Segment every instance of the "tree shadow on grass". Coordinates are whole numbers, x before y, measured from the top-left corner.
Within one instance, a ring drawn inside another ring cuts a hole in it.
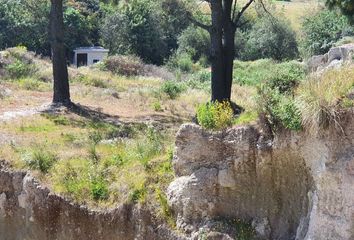
[[[56,115],[67,112],[72,113],[94,122],[102,122],[112,124],[117,126],[122,125],[130,125],[146,123],[150,123],[153,125],[159,125],[169,127],[179,125],[188,120],[178,116],[168,116],[161,114],[152,114],[144,116],[140,116],[136,118],[130,120],[126,120],[122,121],[118,115],[113,115],[102,112],[102,108],[95,108],[79,104],[80,103],[74,103],[69,107],[65,107],[61,105],[52,105],[47,109],[41,112],[44,114],[52,114]]]

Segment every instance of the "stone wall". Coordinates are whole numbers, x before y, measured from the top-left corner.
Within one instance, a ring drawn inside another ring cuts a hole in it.
[[[354,239],[354,129],[353,112],[342,115],[341,125],[333,126],[328,130],[315,136],[310,134],[287,132],[278,133],[273,141],[263,142],[260,132],[253,126],[236,127],[221,133],[212,133],[205,131],[196,125],[190,124],[182,126],[177,135],[174,165],[177,178],[169,187],[168,192],[169,204],[176,214],[178,227],[185,232],[192,235],[213,219],[240,219],[252,222],[261,239],[309,239],[313,240],[334,239]]]

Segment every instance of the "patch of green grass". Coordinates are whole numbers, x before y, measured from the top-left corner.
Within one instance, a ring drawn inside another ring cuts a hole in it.
[[[256,121],[258,117],[258,113],[254,111],[246,111],[242,113],[241,114],[238,118],[236,118],[233,123],[233,124],[237,125],[241,125],[250,123]]]
[[[156,191],[156,197],[161,207],[161,213],[163,217],[171,227],[175,227],[176,225],[171,208],[169,207],[166,195],[165,194],[160,188],[157,188]]]
[[[244,85],[256,86],[262,83],[266,83],[270,85],[274,88],[278,88],[282,92],[287,91],[294,86],[303,79],[305,78],[305,68],[298,62],[294,61],[279,63],[269,59],[260,59],[260,60],[244,62],[239,61],[235,61],[234,66],[234,82],[239,84]]]
[[[58,159],[56,155],[56,154],[53,153],[47,150],[45,150],[41,148],[35,148],[27,152],[23,155],[23,160],[27,166],[31,169],[36,170],[38,170],[43,173],[47,173],[54,164]]]
[[[174,81],[166,81],[162,84],[161,89],[161,91],[165,93],[171,99],[176,99],[182,92],[186,90],[186,88],[184,84],[183,83],[179,83]]]
[[[46,84],[36,79],[27,77],[28,78],[22,78],[17,81],[17,85],[18,84],[20,88],[31,91],[42,91],[46,89]]]
[[[154,110],[154,111],[158,112],[162,112],[163,111],[160,101],[155,101],[152,106]]]
[[[52,132],[58,129],[55,125],[49,122],[35,122],[32,124],[23,124],[19,127],[19,131],[24,132],[36,133],[47,132]]]
[[[93,75],[83,75],[79,74],[75,79],[72,80],[75,82],[79,82],[84,84],[88,86],[91,86],[101,88],[108,88],[109,86],[109,82],[107,79]]]

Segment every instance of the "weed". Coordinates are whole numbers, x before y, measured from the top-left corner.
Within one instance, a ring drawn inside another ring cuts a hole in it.
[[[351,67],[345,67],[340,69],[329,71],[322,75],[319,79],[313,78],[300,84],[296,98],[296,104],[301,113],[303,123],[307,128],[308,130],[316,132],[321,128],[327,127],[332,122],[336,122],[339,116],[339,110],[346,105],[342,104],[342,103],[347,101],[347,94],[350,92],[354,85],[354,69]]]
[[[20,87],[20,88],[31,91],[40,91],[44,89],[44,84],[41,82],[33,78],[22,78],[18,80],[18,84]]]
[[[129,201],[135,203],[139,202],[143,202],[146,196],[147,192],[147,190],[144,185],[142,185],[137,188],[133,189],[130,193],[129,197]]]
[[[229,102],[222,102],[220,103],[216,101],[217,102],[199,105],[197,109],[197,115],[198,123],[203,127],[207,129],[218,130],[224,129],[232,125],[233,115],[233,111]]]
[[[53,153],[48,151],[41,148],[35,148],[25,155],[23,160],[24,160],[26,165],[32,169],[41,171],[43,173],[48,173],[49,170],[54,164],[57,160],[57,156]]]
[[[74,80],[75,81],[80,82],[86,85],[101,88],[107,88],[108,86],[108,81],[105,79],[94,76],[88,75],[83,75],[79,74]]]
[[[164,192],[159,188],[157,188],[155,192],[156,192],[156,196],[159,203],[161,207],[161,211],[163,218],[167,221],[170,226],[175,227],[175,221],[173,217],[172,211],[168,204],[167,198]]]
[[[34,66],[30,64],[27,64],[18,59],[15,59],[14,62],[6,66],[5,65],[5,70],[6,70],[8,75],[10,79],[18,79],[24,77],[30,76],[32,74]]]
[[[259,96],[257,101],[259,104],[259,111],[265,113],[273,127],[273,129],[277,129],[280,126],[293,130],[298,131],[302,129],[301,113],[296,105],[293,97],[288,95],[281,94],[277,89],[275,90],[271,89],[267,86],[262,86],[259,90]]]
[[[162,112],[163,110],[160,102],[158,101],[157,101],[153,103],[153,107],[154,111],[158,112]]]
[[[168,95],[170,99],[176,99],[182,92],[186,90],[185,86],[181,83],[178,83],[174,81],[166,81],[162,84],[161,89],[162,91]]]
[[[258,119],[258,113],[254,111],[246,111],[242,113],[241,114],[238,118],[236,118],[233,123],[233,124],[237,125],[241,125],[250,123]]]
[[[91,184],[91,192],[92,196],[95,201],[102,200],[107,200],[109,196],[109,192],[108,188],[107,183],[104,179],[100,178],[96,179],[94,179]]]

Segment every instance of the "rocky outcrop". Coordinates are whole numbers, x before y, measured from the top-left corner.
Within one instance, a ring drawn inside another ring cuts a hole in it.
[[[163,225],[159,225],[153,220],[152,216],[148,210],[141,207],[130,204],[121,205],[115,209],[108,211],[94,211],[79,205],[73,204],[61,197],[51,193],[47,188],[42,187],[28,174],[24,172],[16,172],[8,170],[3,164],[0,164],[0,240],[7,240],[88,240],[133,240],[137,239],[152,240],[159,239],[163,240],[170,239],[184,239],[175,234]]]
[[[277,134],[272,142],[264,142],[257,128],[253,126],[245,126],[233,128],[224,132],[210,133],[193,124],[183,125],[177,135],[175,156],[173,161],[177,179],[168,187],[168,198],[170,206],[176,215],[178,228],[193,236],[212,221],[219,219],[241,219],[252,223],[260,239],[298,239],[317,240],[330,239],[335,240],[354,239],[354,129],[353,112],[343,114],[340,127],[333,126],[327,131],[315,136],[304,133],[285,132]]]
[[[347,44],[338,47],[334,47],[329,50],[329,52],[323,55],[317,55],[310,58],[307,63],[309,71],[312,72],[321,72],[325,71],[329,69],[338,68],[343,65],[343,64],[348,62],[352,62],[352,58],[354,55],[354,44]]]

